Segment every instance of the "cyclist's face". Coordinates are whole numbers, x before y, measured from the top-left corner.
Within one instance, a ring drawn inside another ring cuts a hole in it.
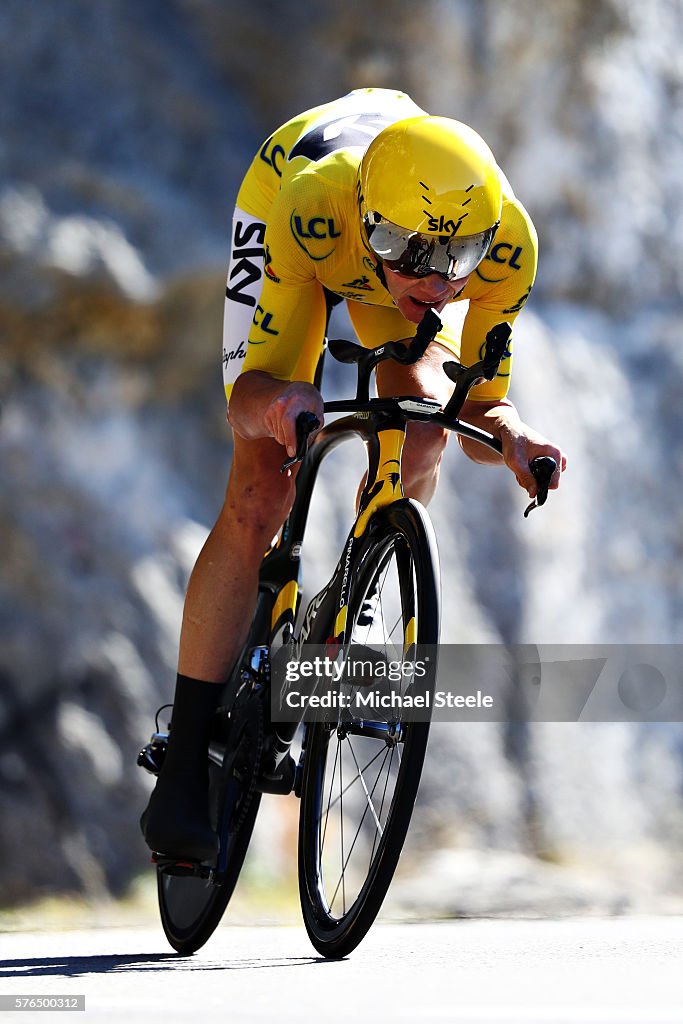
[[[422,277],[408,276],[392,270],[384,266],[384,272],[388,291],[402,315],[411,322],[420,323],[427,308],[433,308],[440,313],[445,305],[460,294],[468,281],[469,276],[451,282],[435,272]]]

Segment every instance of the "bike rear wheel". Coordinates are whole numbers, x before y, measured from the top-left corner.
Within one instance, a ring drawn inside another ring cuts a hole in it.
[[[314,947],[326,957],[342,957],[351,952],[362,940],[380,910],[398,862],[412,815],[428,739],[429,721],[404,721],[400,711],[392,711],[390,720],[367,721],[338,719],[336,723],[309,723],[306,730],[299,833],[299,889],[304,922]],[[433,691],[436,669],[435,656],[439,630],[439,590],[435,540],[425,509],[412,501],[402,500],[376,514],[371,541],[353,570],[347,634],[359,645],[397,645],[407,660],[428,647],[432,654],[427,677],[420,680],[420,692]],[[371,626],[364,622],[367,595],[372,595],[376,608]]]

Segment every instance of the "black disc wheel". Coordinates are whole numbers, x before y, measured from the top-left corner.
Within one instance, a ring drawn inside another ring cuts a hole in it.
[[[157,866],[158,898],[163,928],[172,947],[183,954],[193,953],[205,943],[219,924],[234,890],[244,861],[255,822],[261,795],[255,784],[260,771],[264,732],[264,711],[263,696],[259,689],[244,683],[230,709],[220,708],[216,715],[212,740],[209,749],[209,799],[212,824],[220,839],[220,849],[216,865],[203,865],[201,869],[176,864]]]
[[[365,935],[379,911],[396,868],[410,822],[427,745],[429,720],[405,721],[405,711],[393,709],[388,713],[374,713],[374,722],[341,712],[336,722],[308,723],[306,730],[299,833],[299,879],[301,903],[306,928],[315,948],[326,957],[341,957],[352,951]],[[420,693],[433,692],[439,627],[439,589],[435,542],[429,520],[422,506],[405,499],[375,514],[367,545],[354,563],[346,635],[354,649],[398,652],[403,661],[402,691],[415,686],[418,657],[428,649],[430,655],[427,674],[420,679]],[[405,662],[414,659],[413,678],[405,670]]]

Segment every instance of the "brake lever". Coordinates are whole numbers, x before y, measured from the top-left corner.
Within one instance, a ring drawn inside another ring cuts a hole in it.
[[[297,447],[295,456],[286,460],[282,465],[280,471],[283,474],[294,465],[303,460],[307,452],[309,435],[320,426],[320,422],[317,416],[309,411],[303,411],[298,414],[296,421],[296,425]]]
[[[524,516],[526,519],[532,510],[545,504],[548,496],[549,485],[557,467],[557,461],[549,456],[538,456],[530,461],[529,468],[537,483],[537,495],[525,510]]]

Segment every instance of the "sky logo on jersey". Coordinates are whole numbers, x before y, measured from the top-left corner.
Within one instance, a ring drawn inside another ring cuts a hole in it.
[[[334,252],[334,246],[329,249],[327,244],[323,247],[329,250],[322,253],[316,251],[317,243],[333,240],[341,237],[342,232],[337,230],[334,219],[330,217],[321,217],[303,218],[293,210],[290,219],[290,229],[295,240],[311,259],[318,261],[324,260]]]
[[[263,246],[266,227],[264,223],[255,221],[246,225],[241,220],[237,220],[234,226],[231,263],[226,290],[226,298],[245,305],[256,306],[256,300],[253,287],[261,281],[264,252]]]

